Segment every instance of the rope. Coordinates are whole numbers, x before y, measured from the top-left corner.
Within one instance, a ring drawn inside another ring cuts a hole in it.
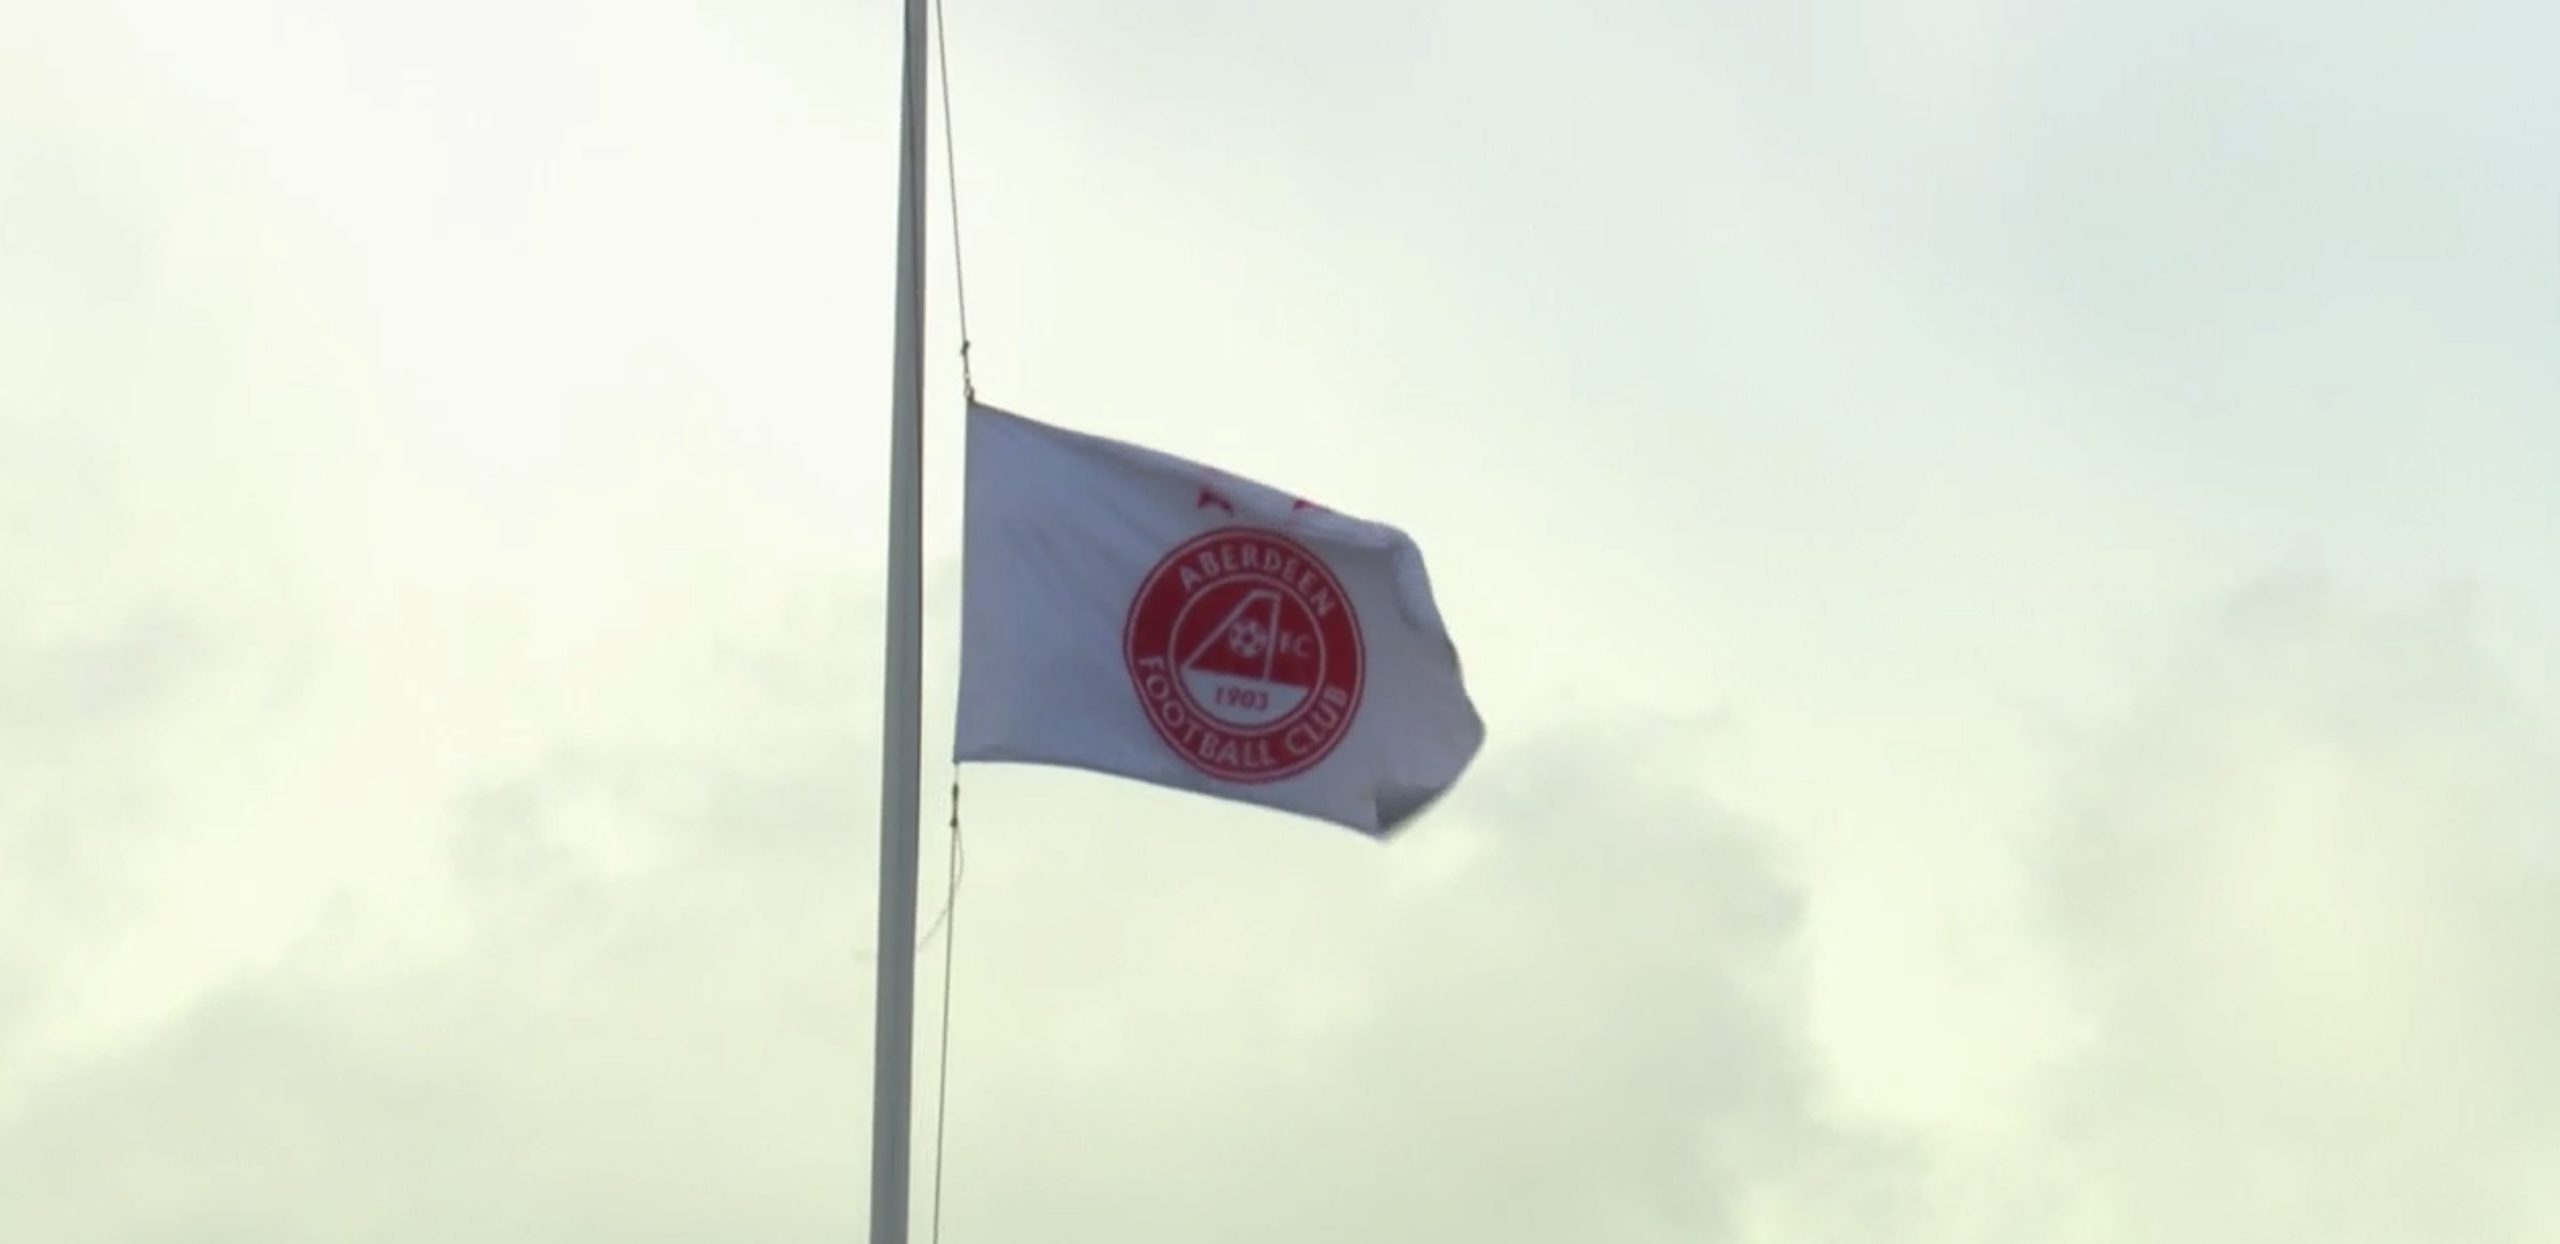
[[[941,1240],[945,1140],[947,1128],[952,1004],[956,939],[956,899],[964,868],[964,853],[959,810],[960,788],[956,775],[951,790],[949,873],[946,904],[948,922],[944,942],[943,984],[940,998],[939,1043],[933,1162],[930,1239],[935,1244]]]
[[[949,928],[955,923],[957,889],[962,870],[955,859],[950,879],[950,886],[933,919],[919,937],[915,946],[915,953],[920,955],[934,944],[938,937],[947,936]],[[953,849],[957,853],[957,824],[952,826],[955,842]]]
[[[940,1244],[942,1236],[944,1179],[951,1061],[952,1005],[955,981],[958,892],[965,872],[965,854],[960,815],[960,785],[955,771],[950,793],[948,876],[944,904],[926,938],[942,935],[943,965],[936,1072],[936,1105],[932,1155],[930,1242]],[[952,116],[947,21],[942,0],[933,0],[933,22],[944,151],[945,191],[948,204],[960,365],[965,399],[974,404],[975,393],[957,181],[956,139]]]
[[[947,27],[942,0],[934,0],[933,13],[944,149],[944,166],[950,225],[949,233],[954,274],[955,304],[960,339],[959,358],[966,398],[974,402],[974,380],[971,368],[971,338],[966,296],[965,267],[963,262],[957,181],[956,150],[951,106]]]

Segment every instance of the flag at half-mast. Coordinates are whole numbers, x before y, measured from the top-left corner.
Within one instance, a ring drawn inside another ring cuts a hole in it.
[[[1323,509],[1261,483],[1149,448],[1063,429],[975,403],[968,414],[964,504],[962,642],[955,758],[1078,768],[1309,816],[1381,837],[1394,832],[1453,786],[1483,744],[1485,729],[1463,685],[1455,646],[1437,610],[1417,544],[1400,529]]]

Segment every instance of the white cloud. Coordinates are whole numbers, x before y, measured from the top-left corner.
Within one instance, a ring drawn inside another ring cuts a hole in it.
[[[1076,1239],[1480,1237],[1666,1239],[1745,1228],[1777,1188],[1867,1162],[1851,1139],[1818,1123],[1790,979],[1795,903],[1755,831],[1687,794],[1680,748],[1606,746],[1580,739],[1528,744],[1418,851],[1390,855],[1331,831],[1256,825],[1263,842],[1171,853],[1094,815],[1046,825],[993,778],[993,811],[980,812],[955,1086],[955,1230],[991,1235],[1041,1228]],[[128,1048],[60,1068],[30,1089],[0,1135],[0,1192],[18,1230],[48,1239],[217,1238],[548,1238],[560,1232],[671,1240],[841,1231],[858,1212],[868,995],[851,949],[868,938],[858,835],[840,832],[857,802],[830,748],[801,746],[783,763],[718,751],[572,752],[459,803],[454,862],[462,939],[426,949],[385,937],[376,912],[344,906],[305,933],[276,967],[235,978]],[[841,682],[791,680],[786,716],[840,701]]]
[[[2127,719],[2090,742],[2042,868],[2050,928],[2091,1011],[2093,1040],[2053,1104],[2052,1137],[2089,1170],[2106,1239],[2525,1239],[2559,1228],[2535,1190],[2560,1153],[2546,1053],[2560,1037],[2560,925],[2552,914],[2560,888],[2560,752],[2548,725],[2516,696],[2451,605],[2377,610],[2323,579],[2285,577],[2263,584],[2181,650]]]

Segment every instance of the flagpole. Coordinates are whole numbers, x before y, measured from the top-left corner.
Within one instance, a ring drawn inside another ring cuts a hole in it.
[[[926,134],[926,0],[905,0],[902,62],[886,608],[872,1147],[871,1244],[907,1244],[908,1230],[920,768],[921,528],[924,213],[923,168]]]

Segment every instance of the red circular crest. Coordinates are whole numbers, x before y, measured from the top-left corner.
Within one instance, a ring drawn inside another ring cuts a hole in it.
[[[1234,783],[1265,783],[1302,773],[1327,756],[1347,733],[1361,702],[1365,669],[1361,630],[1347,594],[1325,563],[1294,540],[1262,529],[1230,527],[1203,534],[1170,551],[1146,576],[1133,599],[1124,629],[1124,658],[1149,723],[1173,750],[1201,772]]]

